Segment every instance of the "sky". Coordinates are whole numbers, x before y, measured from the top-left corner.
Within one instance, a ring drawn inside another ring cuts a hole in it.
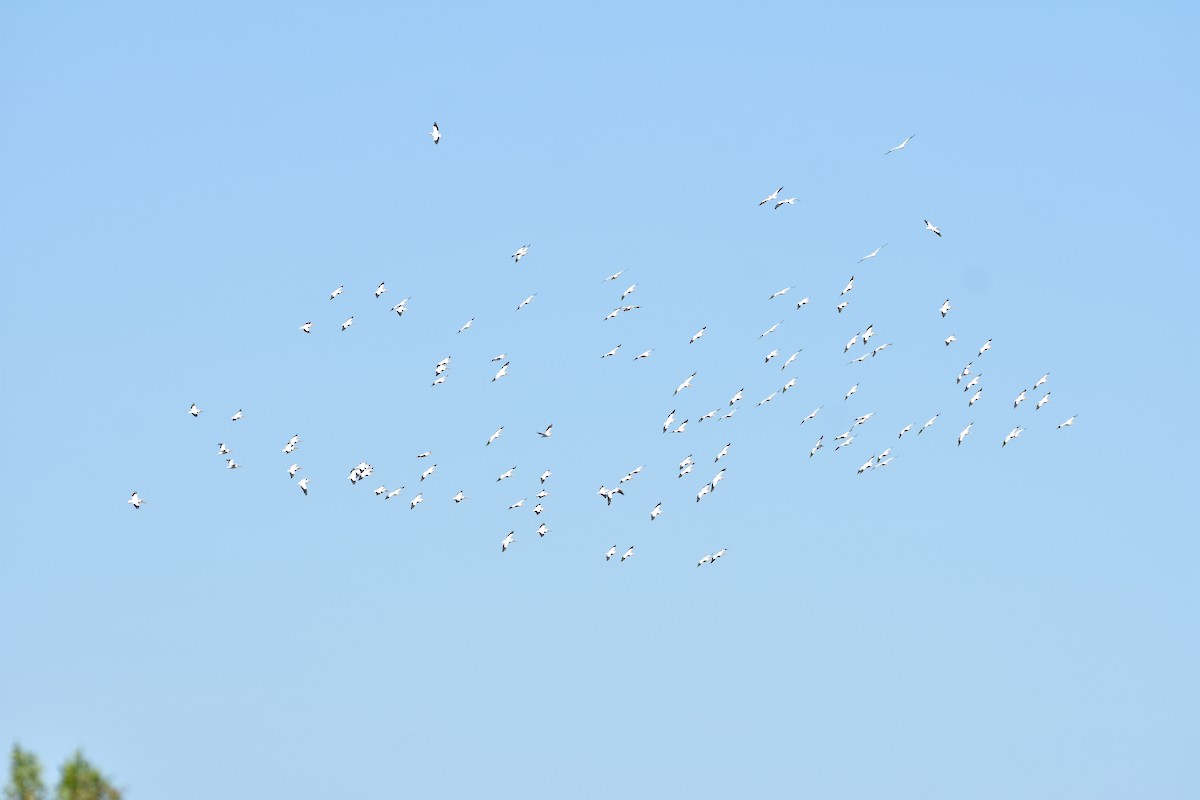
[[[7,456],[0,464],[0,745],[32,748],[51,771],[79,747],[134,798],[393,796],[498,797],[1184,798],[1197,796],[1198,624],[1192,304],[1195,300],[1197,11],[1187,3],[758,4],[746,9],[664,5],[178,3],[9,3],[0,8],[0,302]],[[642,465],[610,506],[595,493]],[[981,382],[968,393],[954,379],[968,361]],[[605,321],[631,283],[634,309]],[[1015,410],[1012,400],[1048,371],[1049,380]],[[346,476],[362,460],[375,472],[354,486]],[[695,494],[724,467],[724,480],[699,503]],[[432,387],[435,363],[450,356],[445,384]],[[758,203],[781,185],[790,207]],[[835,452],[834,437],[854,426],[854,443]],[[894,461],[856,474],[887,447]],[[686,431],[661,432],[669,411]],[[876,337],[842,352],[869,325]],[[220,442],[242,468],[226,470]]]

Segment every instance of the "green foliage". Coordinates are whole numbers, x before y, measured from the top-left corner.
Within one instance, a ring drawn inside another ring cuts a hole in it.
[[[92,765],[85,759],[80,751],[76,753],[62,765],[59,783],[56,794],[56,800],[121,800],[122,795],[97,768]]]
[[[10,781],[4,788],[4,800],[45,800],[46,792],[41,773],[41,766],[37,758],[33,753],[24,750],[18,745],[14,743],[11,754]]]

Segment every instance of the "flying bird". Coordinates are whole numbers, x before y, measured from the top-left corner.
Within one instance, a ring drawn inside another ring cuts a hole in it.
[[[885,155],[898,151],[903,150],[907,144],[915,135],[910,135],[901,143],[885,152]]]
[[[858,263],[877,256],[882,248],[887,246],[885,243],[863,257],[859,259]]]
[[[439,127],[435,120],[431,131],[427,134],[432,137],[434,144],[437,145],[440,141],[441,136]]]
[[[937,226],[935,226],[927,220],[924,220],[925,225],[926,229],[936,234],[940,238],[942,234]]]
[[[778,197],[783,187],[781,186],[776,190],[761,201],[760,200],[759,207],[769,202],[775,201]]]

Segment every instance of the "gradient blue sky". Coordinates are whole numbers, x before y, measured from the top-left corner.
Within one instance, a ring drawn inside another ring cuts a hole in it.
[[[1195,300],[1197,13],[1188,3],[756,4],[748,8],[451,4],[9,3],[0,8],[0,250],[7,451],[0,472],[5,512],[0,554],[0,746],[19,740],[54,767],[79,745],[135,797],[505,797],[1180,798],[1197,796],[1198,628],[1191,312]],[[850,366],[841,346],[869,323],[892,349]],[[280,449],[294,432],[312,494],[299,494]],[[1049,370],[1050,404],[1012,409],[1013,396]],[[952,378],[973,359],[985,393],[974,409]],[[693,498],[728,441],[726,481],[699,505]],[[747,398],[733,420],[694,422],[744,386]],[[528,508],[548,467],[547,538]],[[594,493],[645,464],[610,508]],[[834,453],[831,439],[873,410],[852,447]],[[601,322],[630,282],[639,311]],[[771,348],[804,352],[786,372],[761,362]],[[780,184],[799,204],[776,211],[756,203]],[[425,449],[439,466],[411,512]],[[897,442],[898,429],[941,412],[929,433]],[[854,474],[866,457],[894,446],[888,469]],[[678,437],[659,433],[672,407],[693,421]],[[344,479],[360,459],[377,468],[365,486]],[[611,544],[638,549],[626,564],[602,560]],[[453,356],[446,385],[431,389],[435,362]],[[510,376],[491,384],[497,352],[510,355]],[[244,469],[228,472],[215,448],[223,440]],[[407,487],[400,501],[371,496],[378,484]],[[846,313],[833,309],[849,276],[857,277]],[[723,546],[728,556],[699,570],[696,559]],[[675,465],[691,452],[699,466],[680,480]],[[124,503],[135,488],[149,501],[139,512]],[[792,375],[798,386],[758,409]],[[411,295],[403,319],[386,309]],[[695,389],[670,394],[694,370]],[[1014,424],[1029,430],[1001,449]]]

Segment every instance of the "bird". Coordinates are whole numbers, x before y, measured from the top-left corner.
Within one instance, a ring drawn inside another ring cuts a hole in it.
[[[1057,426],[1056,425],[1056,429],[1061,429],[1065,427],[1069,427],[1073,425],[1077,416],[1078,415],[1074,415],[1069,418]]]
[[[885,156],[886,155],[896,151],[903,150],[907,144],[915,135],[910,135],[900,144],[892,148],[885,152]]]
[[[859,384],[856,384],[850,388],[844,397],[844,400],[848,400],[850,396],[851,396],[857,392]]]
[[[644,359],[649,357],[653,351],[653,348],[649,349],[636,356],[633,360],[637,360]]]
[[[516,309],[518,311],[525,306],[531,303],[536,296],[536,292],[521,301]]]
[[[636,282],[627,288],[622,294],[619,301],[624,301],[628,295],[632,294],[636,289],[638,285]]]
[[[768,299],[772,300],[785,295],[794,287],[789,286],[775,292],[770,295]]]
[[[665,434],[672,424],[673,424],[675,416],[675,409],[673,409],[668,416],[664,422],[662,426],[662,432]]]
[[[925,430],[931,427],[940,415],[941,414],[936,414],[925,423],[922,428],[918,431],[918,435],[922,434]]]
[[[1002,443],[1002,447],[1006,446],[1011,441],[1019,437],[1024,430],[1020,427],[1016,427],[1006,435]]]
[[[1035,410],[1039,409],[1044,405],[1050,401],[1051,392],[1047,392],[1035,405]]]
[[[600,357],[601,359],[615,356],[618,352],[622,345],[618,343],[618,345],[609,351],[604,354]]]
[[[944,319],[948,313],[953,307],[951,304],[949,299],[946,299],[940,308],[940,314]]]
[[[898,435],[898,439],[903,437],[907,433],[915,426],[910,423],[903,428]]]
[[[763,338],[767,335],[771,334],[778,328],[782,321],[781,321],[773,325],[761,334],[759,338]]]
[[[509,505],[509,510],[512,510],[523,507],[526,501],[526,498],[523,498]]]
[[[948,346],[957,340],[955,335],[952,334],[944,340],[944,345]]]
[[[823,442],[823,435],[821,435],[813,447],[810,451],[809,458],[813,457],[816,453],[818,451],[824,447]]]
[[[797,302],[796,308],[798,310],[809,303],[811,298],[806,297],[801,300]]]
[[[494,382],[507,375],[508,366],[512,362],[505,362],[493,377],[491,382]]]
[[[1042,385],[1048,381],[1048,377],[1050,373],[1046,373],[1034,384],[1031,390],[1035,390]]]
[[[511,256],[515,263],[518,263],[528,252],[530,247],[529,243],[522,246],[515,252]]]
[[[189,413],[194,417],[198,417],[202,412],[201,408],[200,410],[195,403],[191,404],[188,414]]]
[[[605,560],[609,561],[616,553],[617,548],[615,544],[605,553]]]
[[[488,446],[496,440],[501,436],[505,426],[500,426],[488,439],[485,446]]]
[[[738,390],[733,397],[729,400],[729,405],[732,406],[743,398],[744,394],[744,388]]]
[[[552,476],[553,473],[550,470],[546,470],[540,477],[540,483],[544,484],[548,478]]]
[[[691,382],[698,373],[694,372],[686,378],[676,389],[674,393],[676,395],[685,389],[692,388]]]
[[[127,501],[127,503],[133,506],[135,510],[140,509],[141,505],[145,502],[136,491],[132,492],[130,497]]]
[[[657,503],[650,511],[650,521],[652,522],[662,516],[662,503]]]
[[[697,566],[698,567],[711,563],[713,559],[711,554],[706,554],[699,559]]]
[[[546,438],[550,438],[553,433],[553,423],[551,423],[542,431],[538,431],[536,432],[539,437]]]
[[[784,363],[781,368],[781,370],[785,370],[790,364],[794,362],[802,350],[799,350],[790,355]]]
[[[1013,408],[1016,409],[1020,404],[1022,402],[1026,400],[1026,390],[1022,389],[1020,393],[1014,400],[1013,404]]]
[[[497,482],[499,482],[512,477],[515,472],[515,466],[500,475],[497,479]]]
[[[727,443],[721,451],[717,455],[714,460],[715,463],[728,454],[731,447],[731,443]]]
[[[456,333],[459,334],[471,328],[475,319],[473,317],[466,322],[458,329]]]
[[[979,400],[982,394],[982,387],[976,391],[969,401],[968,405],[971,407]]]
[[[237,421],[243,418],[243,413],[240,408],[231,418],[232,421]]]
[[[437,465],[433,464],[428,468],[421,473],[420,478],[422,482],[429,477],[436,471]]]
[[[227,469],[236,469],[241,466],[232,459],[230,458],[226,458],[227,465]]]
[[[300,480],[297,485],[302,491],[305,496],[308,494],[309,478],[305,478]]]
[[[344,289],[344,285],[341,285],[331,292],[329,299],[332,300],[338,296],[342,293]]]
[[[839,314],[849,305],[848,301],[843,301],[837,305],[836,309]]]
[[[218,443],[218,455],[225,455],[231,452],[227,446],[223,443]]]
[[[846,284],[845,288],[841,291],[840,296],[843,296],[849,292],[854,288],[855,277],[853,275],[847,284]]]
[[[378,298],[384,293],[388,291],[385,285],[385,282],[380,282],[377,288],[374,293],[374,297]]]
[[[855,263],[860,263],[868,259],[876,257],[879,253],[882,248],[887,246],[885,242],[885,244],[879,246],[875,250],[861,258]]]
[[[961,446],[962,442],[969,434],[972,427],[974,423],[972,422],[967,425],[959,434],[957,442],[958,446]]]
[[[771,360],[779,355],[779,350],[775,349],[768,353],[764,359],[764,363],[769,363],[770,359]]]
[[[981,346],[978,352],[977,357],[982,356],[986,352],[991,349],[992,339],[989,339]]]
[[[353,315],[346,320],[342,323],[341,328],[342,333],[347,329],[353,324],[354,319]]]
[[[423,501],[423,496],[420,492],[410,501],[410,510],[413,510],[419,504]]]
[[[507,551],[509,546],[514,543],[515,539],[515,531],[510,531],[503,539],[501,545],[502,549],[502,553]]]
[[[463,491],[459,490],[452,499],[456,504],[461,502],[467,499]]]
[[[401,494],[405,487],[401,486],[387,493],[384,500],[389,500],[399,496]]]
[[[778,197],[783,187],[781,186],[776,190],[761,201],[760,200],[759,207],[769,202],[775,201]]]
[[[311,333],[313,323],[310,321],[303,324],[299,329],[306,334]]]
[[[784,205],[794,205],[797,201],[796,197],[784,199],[779,201],[775,203],[774,209],[777,210]]]
[[[706,331],[707,326],[704,326],[692,336],[689,341],[689,345],[693,343],[704,336]]]
[[[802,420],[800,424],[802,425],[806,422],[814,419],[817,415],[823,406],[814,410]]]
[[[544,522],[538,525],[538,527],[536,531],[539,537],[543,537],[550,531]]]
[[[440,141],[441,136],[439,127],[435,120],[431,131],[427,134],[432,137],[434,144],[437,145]]]
[[[943,236],[939,228],[931,223],[927,220],[924,220],[925,225],[926,229],[934,233],[939,237]]]
[[[296,474],[302,467],[297,464],[292,464],[288,469],[289,478],[294,478]]]
[[[634,555],[634,547],[630,546],[626,552],[622,555],[621,559],[621,563]]]

